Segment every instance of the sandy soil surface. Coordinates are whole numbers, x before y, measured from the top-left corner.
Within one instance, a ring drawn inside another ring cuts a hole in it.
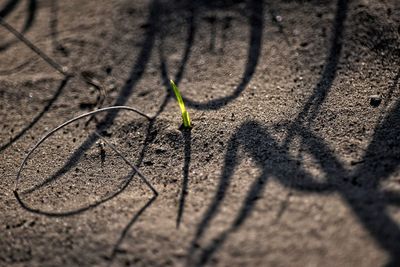
[[[41,57],[2,25],[0,32],[0,266],[400,266],[400,2],[396,0],[373,1],[369,0],[276,0],[119,1],[0,0],[0,16],[51,59]],[[113,105],[127,105],[148,114],[150,119],[126,110],[108,111],[80,119],[57,131],[34,150],[23,167],[15,195],[17,172],[25,156],[42,136],[65,121],[83,113]],[[178,106],[168,85],[168,79],[174,79],[181,90],[194,125],[191,131],[179,131],[181,120]],[[139,167],[143,180],[126,161]],[[62,65],[68,74],[61,74],[57,67]],[[149,182],[159,195],[154,194],[145,182]]]

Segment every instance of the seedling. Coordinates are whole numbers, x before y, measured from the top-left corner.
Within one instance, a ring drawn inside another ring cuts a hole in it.
[[[189,114],[186,109],[181,95],[178,88],[172,79],[171,81],[170,79],[170,84],[173,90],[181,110],[183,123],[183,128],[189,129],[192,127],[190,119]]]

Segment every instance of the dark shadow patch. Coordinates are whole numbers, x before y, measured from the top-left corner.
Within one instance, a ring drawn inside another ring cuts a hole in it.
[[[191,158],[191,129],[184,129],[182,132],[184,140],[184,156],[183,177],[181,191],[181,193],[179,201],[178,213],[176,223],[177,228],[179,228],[182,218],[184,212],[186,197],[188,193],[189,174],[189,170]]]

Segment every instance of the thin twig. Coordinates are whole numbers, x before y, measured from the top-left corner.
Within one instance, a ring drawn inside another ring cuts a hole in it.
[[[24,35],[19,32],[13,27],[9,24],[1,17],[0,18],[0,24],[4,27],[21,41],[25,44],[33,51],[41,57],[49,64],[55,69],[62,74],[66,76],[71,76],[72,74],[68,72],[68,71],[67,67],[63,66],[62,66],[48,56],[41,50],[30,41],[26,38],[25,39]]]
[[[132,111],[150,120],[153,118],[144,113],[134,108],[126,106],[112,106],[85,113],[83,114],[71,119],[64,123],[58,126],[49,132],[38,141],[28,153],[21,164],[17,174],[14,191],[17,192],[18,190],[18,186],[22,170],[28,159],[35,149],[41,144],[48,138],[60,129],[82,118],[98,113],[111,110],[115,110],[120,109]],[[159,193],[150,185],[144,177],[137,169],[137,168],[128,162],[127,162],[134,170],[138,172],[139,176],[145,181],[146,185],[148,185],[155,195]],[[117,153],[122,156],[118,151]],[[124,157],[122,158],[127,161]]]

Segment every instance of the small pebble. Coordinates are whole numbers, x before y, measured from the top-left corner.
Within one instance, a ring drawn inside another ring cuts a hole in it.
[[[380,104],[382,100],[381,96],[377,95],[371,95],[370,98],[370,105],[373,107],[378,107]]]

